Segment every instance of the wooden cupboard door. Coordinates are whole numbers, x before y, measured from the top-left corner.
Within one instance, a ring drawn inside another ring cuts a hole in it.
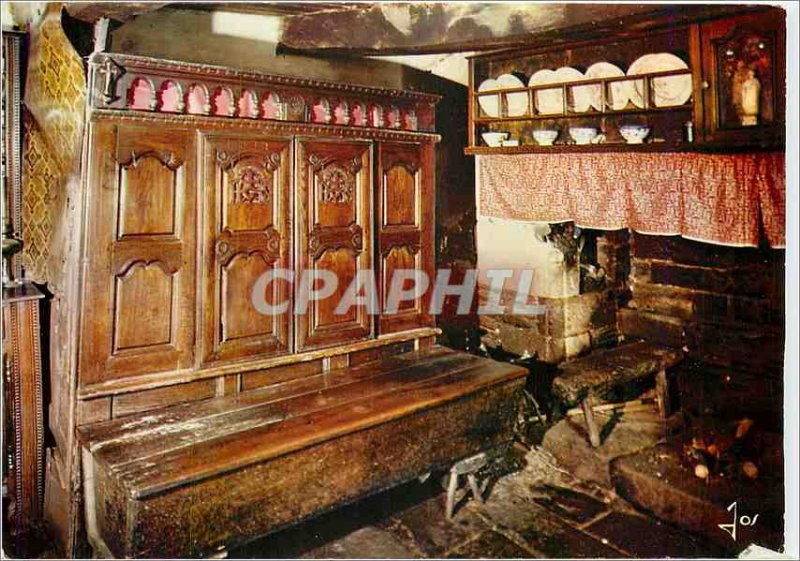
[[[291,284],[274,275],[279,269],[291,269],[290,195],[291,145],[288,139],[213,135],[203,138],[205,220],[203,254],[203,360],[210,361],[283,354],[290,351]],[[286,308],[281,311],[263,309],[260,304]]]
[[[369,143],[303,140],[298,142],[296,170],[298,174],[296,207],[297,211],[298,235],[296,296],[298,303],[308,302],[306,313],[296,313],[297,336],[297,349],[302,350],[338,344],[368,337],[372,334],[372,324],[367,305],[357,305],[337,313],[337,306],[347,294],[354,296],[354,288],[351,284],[359,271],[370,271],[372,247],[371,209],[372,149]],[[336,290],[327,298],[316,300],[310,298],[312,291],[324,282],[309,283],[304,287],[300,278],[306,270],[312,276],[324,271],[332,272],[338,281]]]
[[[785,98],[786,94],[785,63],[785,10],[778,8],[771,8],[765,11],[707,22],[701,26],[701,52],[703,63],[703,78],[706,84],[704,103],[705,141],[735,145],[746,145],[771,147],[783,145],[785,137]]]
[[[418,298],[398,301],[395,310],[388,310],[392,307],[388,301],[395,273],[405,270],[406,277],[418,274],[427,278],[431,284],[435,281],[434,260],[434,147],[433,143],[417,144],[383,143],[379,146],[378,170],[379,183],[376,193],[376,206],[378,217],[378,251],[379,259],[378,292],[381,312],[379,330],[381,334],[396,332],[434,324],[434,318],[429,312],[431,286]],[[408,279],[401,283],[402,277],[398,275],[395,288],[411,290],[414,280]]]
[[[81,340],[81,382],[85,384],[135,375],[190,367],[193,362],[195,291],[195,167],[193,135],[184,131],[120,126],[104,123],[92,127],[85,255],[87,262]]]

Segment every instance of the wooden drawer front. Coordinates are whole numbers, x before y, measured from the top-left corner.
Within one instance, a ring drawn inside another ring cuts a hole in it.
[[[84,294],[83,334],[81,352],[81,382],[85,384],[142,373],[162,371],[191,366],[193,358],[195,256],[195,165],[192,135],[182,131],[144,129],[103,124],[94,127],[89,182],[89,221],[85,253],[88,261],[86,290]]]
[[[253,303],[254,293],[270,270],[289,269],[291,265],[291,246],[289,196],[291,160],[290,141],[281,139],[211,136],[204,139],[205,227],[204,235],[203,310],[203,356],[205,361],[221,360],[258,355],[265,356],[287,353],[290,348],[291,287],[287,282],[278,280],[263,286],[263,302],[272,305],[287,304],[283,313],[267,314]]]
[[[394,355],[414,351],[414,341],[412,340],[374,348],[354,352],[349,354],[348,363],[351,367],[383,359]]]
[[[91,498],[96,513],[95,546],[100,538],[116,557],[179,557],[208,555],[221,546],[230,547],[338,505],[343,505],[369,493],[402,483],[434,469],[446,468],[455,461],[511,440],[516,411],[515,398],[523,382],[522,378],[492,386],[473,394],[368,429],[355,432],[267,461],[137,500],[115,483],[109,473],[84,452],[88,475],[93,483]]]
[[[431,290],[413,300],[400,300],[392,313],[386,313],[393,275],[399,270],[414,270],[425,274],[431,283],[435,280],[434,263],[434,157],[433,144],[394,144],[382,143],[379,148],[379,178],[380,184],[376,190],[376,208],[378,212],[378,251],[380,261],[378,287],[380,307],[382,312],[380,320],[380,333],[391,333],[433,324],[433,317],[428,313]],[[408,288],[412,281],[408,280],[402,285]]]
[[[181,403],[208,399],[215,396],[217,381],[213,379],[207,379],[187,383],[141,391],[121,394],[113,397],[112,406],[113,417],[118,418],[141,412],[160,409]]]
[[[354,306],[344,313],[338,315],[335,310],[360,270],[370,270],[372,249],[371,208],[370,204],[372,155],[371,145],[366,143],[325,142],[306,140],[299,142],[297,158],[298,181],[296,202],[298,231],[297,272],[297,298],[309,300],[306,313],[296,313],[298,350],[334,345],[368,337],[372,333],[371,318],[365,305]],[[300,278],[307,271],[332,271],[338,280],[338,287],[329,298],[313,301],[308,298],[314,287],[309,285],[304,288]]]

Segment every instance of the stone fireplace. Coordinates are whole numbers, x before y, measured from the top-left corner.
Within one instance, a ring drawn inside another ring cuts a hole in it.
[[[783,154],[620,153],[528,154],[481,156],[477,157],[477,249],[479,270],[510,268],[518,278],[521,270],[534,269],[534,278],[527,296],[546,310],[538,315],[482,315],[483,344],[553,365],[630,336],[651,339],[679,348],[715,364],[782,365],[782,325],[785,193]],[[763,349],[763,358],[754,358],[747,341]],[[485,300],[489,283],[483,278],[481,297]],[[518,287],[513,280],[505,286]]]
[[[601,346],[617,343],[616,316],[621,295],[625,290],[628,265],[627,244],[628,234],[624,231],[605,232],[576,228],[574,223],[515,225],[493,220],[478,223],[478,265],[480,270],[513,266],[518,278],[521,268],[533,269],[533,280],[528,294],[529,300],[543,306],[543,313],[535,315],[480,315],[480,324],[485,333],[481,339],[484,345],[551,364],[556,364]],[[519,285],[513,277],[506,285],[512,287],[508,299],[514,299]],[[491,243],[491,248],[502,247],[502,251],[480,251]],[[488,284],[483,282],[481,295],[484,299]]]
[[[633,341],[642,340],[684,352],[684,359],[670,372],[670,392],[674,414],[665,420],[647,417],[654,390],[645,385],[596,402],[605,432],[601,446],[591,447],[581,421],[587,414],[576,407],[545,431],[544,445],[570,473],[611,487],[633,504],[671,523],[706,534],[728,547],[729,535],[708,530],[727,520],[726,507],[737,498],[762,513],[760,526],[741,530],[747,539],[779,549],[783,510],[783,388],[785,259],[783,162],[778,155],[709,155],[611,154],[536,155],[479,163],[478,268],[535,268],[537,281],[530,285],[528,299],[543,306],[540,315],[481,314],[482,344],[488,352],[530,364],[532,392],[540,403],[557,412],[548,386],[563,362],[588,361],[605,347],[621,348]],[[481,300],[490,297],[484,281]],[[518,295],[503,295],[508,302]]]

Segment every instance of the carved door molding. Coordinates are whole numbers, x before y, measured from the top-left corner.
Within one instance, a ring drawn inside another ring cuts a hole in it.
[[[426,273],[432,285],[435,279],[434,262],[434,152],[432,144],[381,143],[379,147],[378,168],[379,183],[375,195],[378,212],[378,291],[381,310],[385,311],[394,271],[400,269],[413,269]],[[379,329],[381,335],[434,324],[434,319],[429,313],[431,288],[423,296],[412,301],[401,302],[396,312],[391,314],[381,313]]]
[[[292,296],[290,286],[284,281],[274,281],[264,286],[264,293],[257,296],[253,292],[259,289],[258,279],[272,270],[291,268],[290,189],[291,148],[289,139],[275,138],[210,135],[203,138],[205,203],[202,352],[204,362],[245,357],[285,354],[290,351],[290,320]],[[252,302],[255,296],[270,304],[287,303],[288,309],[280,314],[265,314]]]
[[[296,314],[296,338],[298,351],[344,343],[372,336],[372,320],[365,306],[356,306],[344,314],[335,314],[335,308],[345,294],[358,271],[369,270],[372,263],[372,211],[370,197],[372,186],[372,148],[370,143],[308,140],[298,140],[297,145],[297,189],[296,201],[297,241],[297,267],[296,298],[308,299],[312,286],[302,295],[303,287],[299,280],[305,270],[314,271],[325,270],[332,271],[338,280],[338,286],[332,297],[319,301],[309,301],[306,314]]]

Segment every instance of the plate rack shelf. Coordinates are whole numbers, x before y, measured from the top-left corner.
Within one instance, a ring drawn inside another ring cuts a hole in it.
[[[578,145],[574,144],[556,144],[552,146],[539,146],[534,143],[518,146],[502,146],[498,147],[482,146],[467,147],[464,151],[466,155],[481,155],[543,153],[551,153],[555,152],[568,153],[611,152],[688,152],[697,151],[697,145],[685,142],[659,142],[643,144],[628,144],[624,142],[608,142],[601,144]]]
[[[582,118],[607,115],[639,115],[653,112],[674,111],[693,108],[692,102],[667,106],[659,106],[652,101],[653,79],[692,75],[691,69],[675,70],[608,78],[597,78],[514,88],[508,88],[478,91],[473,92],[473,115],[478,115],[473,121],[478,124],[499,123],[511,121],[551,120],[555,118]],[[624,109],[614,109],[608,102],[609,85],[621,82],[642,82],[642,107],[636,106],[629,101]],[[574,92],[575,87],[599,86],[601,110],[576,111],[568,101]],[[561,89],[562,113],[542,113],[537,106],[536,92],[557,90]],[[527,93],[527,112],[522,115],[508,115],[508,94]],[[486,116],[480,106],[479,98],[498,96],[500,112],[504,116],[496,117]]]
[[[579,34],[569,40],[548,46],[524,47],[478,54],[469,59],[469,138],[466,154],[512,154],[533,152],[712,151],[783,148],[785,124],[785,68],[783,64],[785,39],[785,12],[777,8],[743,9],[741,13],[728,11],[680,23],[673,20],[653,21],[635,31],[623,29],[601,35]],[[681,59],[688,68],[626,74],[612,77],[596,77],[547,83],[495,86],[479,91],[482,82],[509,74],[519,77],[531,77],[540,70],[567,67],[584,71],[597,62],[609,62],[625,72],[640,56],[657,53],[669,53]],[[742,83],[736,69],[755,75],[761,87],[758,117],[746,123],[737,106],[737,83]],[[691,95],[669,99],[659,95],[659,79],[691,78]],[[597,128],[602,138],[597,144],[576,145],[568,132],[571,127]],[[625,125],[648,126],[651,132],[643,144],[626,144],[619,131]],[[488,132],[504,132],[519,145],[487,146],[481,135]],[[551,146],[538,146],[532,132],[543,129],[559,129],[559,136]],[[620,83],[632,94],[624,106],[612,96]],[[755,58],[747,47],[757,43],[759,54]],[[576,87],[580,97],[576,105]]]

